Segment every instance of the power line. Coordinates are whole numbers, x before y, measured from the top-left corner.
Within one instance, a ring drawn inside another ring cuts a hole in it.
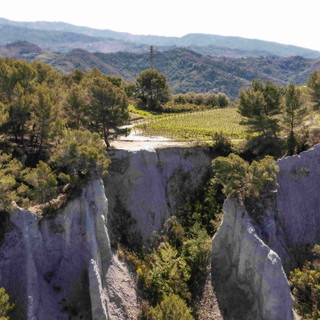
[[[149,57],[149,59],[150,69],[154,69],[154,50],[153,46],[150,46]]]

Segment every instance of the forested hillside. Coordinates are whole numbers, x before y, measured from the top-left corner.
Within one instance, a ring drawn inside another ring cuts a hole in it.
[[[156,52],[154,56],[154,64],[156,69],[165,74],[173,93],[200,92],[209,92],[213,93],[222,92],[233,98],[237,97],[240,88],[248,86],[253,79],[271,80],[280,85],[286,85],[292,82],[297,85],[305,83],[312,72],[320,68],[320,59],[308,59],[300,57],[289,57],[283,58],[275,57],[243,58],[239,59],[222,57],[218,58],[209,57],[183,48],[177,48],[172,50],[161,52]],[[17,42],[0,48],[0,55],[29,60],[39,60],[50,64],[63,73],[71,72],[77,68],[87,71],[96,66],[104,73],[123,77],[127,81],[133,81],[142,70],[149,68],[149,53],[140,54],[125,52],[106,54],[97,52],[93,53],[79,49],[66,53],[55,53],[47,51],[27,42]]]

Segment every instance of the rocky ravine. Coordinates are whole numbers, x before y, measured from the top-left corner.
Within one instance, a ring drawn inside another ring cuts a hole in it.
[[[277,191],[275,203],[264,210],[262,223],[258,225],[253,222],[243,207],[232,200],[227,200],[224,206],[224,217],[223,222],[213,240],[212,255],[212,273],[220,306],[224,312],[225,319],[249,320],[254,319],[273,320],[292,319],[296,317],[292,310],[293,302],[285,273],[284,273],[282,265],[287,272],[296,266],[302,252],[313,247],[316,243],[320,243],[320,144],[308,151],[296,156],[284,158],[277,162],[280,168],[278,179],[279,186]]]
[[[137,318],[139,306],[134,276],[126,264],[113,252],[112,247],[120,240],[135,245],[150,242],[155,231],[161,230],[164,222],[182,202],[183,195],[194,192],[204,181],[210,167],[211,158],[205,149],[198,148],[171,148],[134,151],[116,150],[111,156],[113,161],[103,185],[99,180],[91,181],[78,198],[69,202],[65,208],[50,216],[38,217],[20,208],[6,215],[1,214],[0,229],[0,287],[5,287],[17,306],[12,319],[66,320],[73,319],[133,320]],[[212,275],[219,303],[226,319],[285,320],[294,318],[290,289],[282,265],[287,271],[295,265],[299,250],[312,246],[320,240],[319,188],[320,174],[320,145],[301,155],[280,160],[279,186],[275,203],[265,210],[261,225],[257,226],[241,206],[231,200],[226,201],[224,220],[213,240],[212,263]]]
[[[210,157],[205,149],[197,148],[171,148],[167,149],[130,152],[117,149],[112,156],[113,161],[104,185],[100,180],[91,181],[78,198],[69,202],[65,208],[49,216],[39,217],[23,209],[18,209],[6,215],[1,214],[0,229],[0,287],[5,287],[17,305],[12,320],[67,320],[71,319],[118,320],[130,320],[137,319],[139,305],[135,279],[125,262],[121,261],[113,251],[110,241],[111,236],[115,245],[119,239],[135,244],[147,243],[152,237],[154,231],[161,229],[165,220],[173,213],[176,206],[181,200],[182,194],[195,191],[201,185],[207,174],[210,167]]]

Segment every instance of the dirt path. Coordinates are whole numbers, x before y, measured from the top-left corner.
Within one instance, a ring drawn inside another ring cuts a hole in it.
[[[111,143],[111,147],[115,149],[129,150],[136,151],[134,150],[151,149],[165,148],[172,147],[190,147],[194,145],[196,143],[192,142],[167,141],[145,140],[116,140],[112,142]]]
[[[131,133],[127,136],[120,136],[118,139],[111,141],[111,147],[115,149],[131,150],[152,149],[158,148],[179,147],[189,147],[195,144],[197,142],[181,141],[177,141],[164,137],[159,136],[155,137],[141,136],[140,131],[134,128],[135,124],[131,124],[126,128],[131,128]]]

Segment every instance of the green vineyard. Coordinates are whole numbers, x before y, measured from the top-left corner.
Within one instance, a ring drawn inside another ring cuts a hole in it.
[[[187,113],[171,115],[159,118],[153,119],[136,127],[141,135],[152,136],[161,136],[179,140],[199,140],[204,141],[212,139],[213,135],[216,133],[222,133],[226,135],[231,139],[242,139],[247,136],[246,127],[239,124],[242,119],[235,108],[226,108],[224,109],[218,109]]]

